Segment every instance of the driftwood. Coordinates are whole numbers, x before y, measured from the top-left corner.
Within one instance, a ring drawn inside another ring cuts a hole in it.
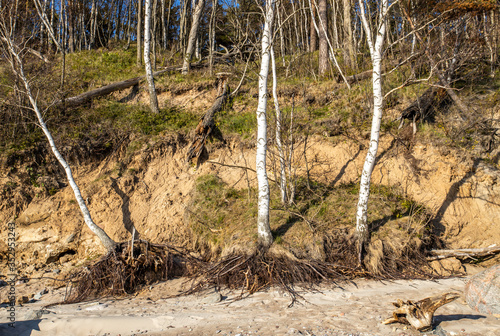
[[[443,259],[451,257],[464,258],[468,258],[472,259],[476,258],[487,257],[495,254],[500,253],[500,246],[489,246],[491,247],[472,249],[465,249],[443,250],[431,250],[430,252],[433,256],[428,257],[427,260],[436,260]]]
[[[393,317],[383,321],[383,324],[388,324],[397,322],[411,325],[416,329],[420,331],[427,331],[432,329],[432,322],[435,311],[440,307],[460,297],[459,293],[447,293],[440,295],[426,298],[416,302],[410,300],[406,301],[399,299],[395,302],[393,304],[397,309],[393,311]]]
[[[194,138],[189,147],[186,159],[187,163],[196,157],[198,166],[201,163],[200,158],[205,148],[206,139],[210,136],[212,132],[216,128],[214,120],[214,115],[221,110],[229,97],[228,74],[226,73],[217,74],[219,78],[219,86],[216,100],[212,106],[203,116],[200,120],[195,130]]]

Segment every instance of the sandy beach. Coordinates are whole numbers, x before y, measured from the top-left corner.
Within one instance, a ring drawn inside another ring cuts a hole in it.
[[[161,298],[175,291],[181,280],[156,284],[136,296],[120,299],[109,299],[75,304],[55,305],[44,308],[48,304],[59,301],[64,297],[64,288],[53,290],[42,296],[41,300],[16,307],[16,318],[15,329],[8,326],[7,306],[0,307],[0,334],[26,336],[49,335],[98,336],[153,335],[316,335],[357,335],[361,336],[378,335],[436,335],[491,336],[500,335],[500,320],[493,316],[487,316],[476,312],[467,306],[465,301],[461,298],[438,309],[435,315],[435,329],[431,332],[421,333],[401,324],[382,325],[382,321],[390,316],[393,308],[391,303],[397,299],[415,300],[452,291],[462,293],[467,278],[452,278],[436,281],[386,281],[360,280],[350,283],[338,283],[338,287],[322,286],[316,291],[299,291],[302,298],[290,308],[291,299],[288,293],[275,289],[259,292],[239,300],[239,292],[209,290],[200,294],[167,298]]]

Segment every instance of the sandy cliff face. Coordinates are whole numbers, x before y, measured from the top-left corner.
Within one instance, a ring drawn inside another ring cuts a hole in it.
[[[209,173],[216,174],[228,184],[243,188],[256,183],[254,173],[249,171],[248,179],[244,170],[233,166],[248,166],[254,169],[254,148],[233,141],[224,147],[212,150],[210,160],[220,164],[207,162],[197,169],[185,163],[185,142],[175,138],[165,138],[159,141],[144,144],[131,155],[125,148],[112,154],[103,161],[74,168],[75,177],[89,206],[93,218],[116,242],[130,239],[134,226],[140,237],[159,243],[166,242],[187,246],[193,243],[188,225],[184,220],[190,193],[198,176]],[[500,242],[500,172],[478,161],[462,158],[450,152],[445,153],[430,145],[416,144],[411,154],[398,149],[394,141],[386,138],[382,142],[373,178],[374,183],[399,186],[411,197],[434,211],[436,215],[435,224],[442,233],[444,241],[451,248],[485,247]],[[10,199],[2,199],[0,209],[0,241],[6,242],[8,221],[15,217],[19,269],[28,274],[48,264],[56,268],[69,268],[105,252],[96,238],[85,225],[70,187],[64,187],[52,196],[28,198],[24,196],[26,186],[11,184],[14,178],[4,170],[0,182],[2,189],[9,184],[13,189]],[[306,153],[307,165],[302,157],[297,157],[298,174],[304,174],[307,166],[312,178],[323,182],[339,184],[358,180],[366,153],[358,144],[349,139],[333,142],[329,139],[317,137],[310,140]],[[0,245],[0,250],[5,250],[5,245]]]

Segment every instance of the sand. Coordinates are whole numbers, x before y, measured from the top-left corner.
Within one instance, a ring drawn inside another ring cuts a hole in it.
[[[500,335],[500,320],[493,316],[487,316],[476,312],[467,306],[463,298],[437,309],[435,316],[435,331],[422,334],[401,324],[382,325],[382,321],[390,316],[393,308],[391,303],[399,298],[417,300],[425,297],[452,291],[462,292],[467,278],[452,278],[437,281],[389,281],[358,280],[353,283],[338,283],[338,287],[332,286],[322,286],[316,291],[301,291],[302,298],[290,308],[291,296],[278,289],[271,289],[238,299],[240,293],[221,290],[220,293],[210,290],[200,294],[165,298],[165,293],[172,293],[175,283],[161,283],[147,289],[137,296],[120,299],[105,299],[84,303],[50,306],[37,315],[45,305],[63,299],[64,288],[53,290],[38,301],[16,308],[16,329],[8,326],[7,307],[0,308],[0,335],[48,335],[70,335],[74,336],[103,335],[241,335],[413,335],[450,335],[489,336]]]

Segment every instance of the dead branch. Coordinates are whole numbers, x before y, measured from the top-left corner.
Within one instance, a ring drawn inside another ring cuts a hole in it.
[[[426,298],[416,302],[409,300],[405,302],[399,298],[396,302],[392,303],[397,309],[393,311],[393,317],[389,318],[381,323],[388,324],[397,322],[411,325],[416,329],[420,331],[429,331],[432,327],[432,322],[435,311],[440,307],[460,297],[459,293],[447,293],[440,295]]]
[[[27,48],[28,52],[29,52],[39,58],[45,63],[50,63],[49,59],[41,53],[36,50],[35,50],[31,48]]]
[[[227,72],[219,75],[221,76],[218,93],[218,96],[212,106],[204,115],[200,120],[195,130],[195,136],[189,147],[186,159],[187,162],[196,157],[198,166],[201,163],[200,158],[205,148],[206,139],[207,139],[215,128],[214,115],[222,109],[229,96],[228,76]],[[220,92],[222,86],[222,93]]]
[[[428,253],[434,255],[427,258],[428,261],[443,259],[451,257],[464,258],[478,258],[490,256],[495,254],[500,253],[500,246],[489,246],[491,247],[472,249],[464,249],[442,250],[432,250]]]

